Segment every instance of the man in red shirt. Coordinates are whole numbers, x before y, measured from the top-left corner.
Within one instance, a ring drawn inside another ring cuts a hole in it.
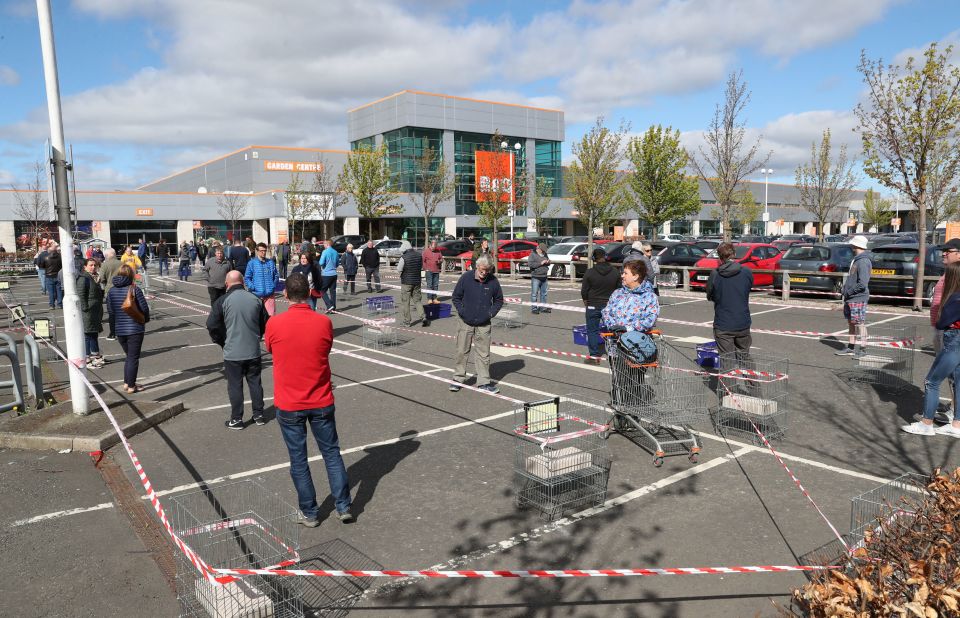
[[[309,286],[306,277],[298,272],[287,277],[284,295],[290,303],[289,310],[268,320],[264,338],[267,351],[273,355],[274,379],[274,401],[277,420],[290,457],[290,473],[297,492],[300,510],[299,523],[311,528],[319,525],[316,493],[307,459],[307,422],[310,427],[323,458],[336,510],[341,523],[353,522],[348,476],[340,452],[334,414],[335,409],[329,360],[333,339],[332,323],[329,318],[312,310],[308,304]]]

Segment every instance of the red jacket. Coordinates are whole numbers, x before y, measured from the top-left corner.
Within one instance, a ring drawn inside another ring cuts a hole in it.
[[[442,253],[439,251],[432,251],[427,247],[422,253],[423,264],[426,271],[437,273],[441,272],[442,258]]]
[[[291,304],[289,311],[273,316],[267,323],[264,339],[267,351],[273,355],[274,377],[274,403],[276,408],[285,411],[297,411],[325,407],[335,404],[332,392],[329,358],[333,340],[332,322],[329,318],[312,310],[306,303]]]

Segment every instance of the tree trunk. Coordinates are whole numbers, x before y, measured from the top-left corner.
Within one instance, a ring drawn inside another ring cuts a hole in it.
[[[917,203],[919,219],[918,226],[919,250],[913,307],[913,311],[921,311],[923,302],[925,282],[924,280],[926,247],[926,193],[922,188],[919,194]]]
[[[592,268],[594,264],[593,263],[593,210],[592,207],[588,214],[588,232],[587,263],[587,268]],[[570,268],[575,272],[574,266],[571,259]]]
[[[490,242],[491,251],[492,251],[494,273],[499,274],[499,265],[498,261],[499,255],[499,248],[497,240],[497,234],[498,232],[496,219],[492,218],[492,238]],[[477,268],[475,264],[473,268]]]
[[[373,219],[371,218],[369,219],[368,220],[368,240],[373,240]]]
[[[424,218],[424,225],[425,223],[424,230],[425,235],[424,242],[424,249],[428,248],[430,240],[429,229],[429,219],[425,213]]]
[[[723,226],[723,242],[730,242],[731,238],[730,227],[730,205],[721,205],[721,222]]]

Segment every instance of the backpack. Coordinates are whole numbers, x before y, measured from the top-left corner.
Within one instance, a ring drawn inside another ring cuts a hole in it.
[[[646,333],[639,331],[629,331],[622,334],[618,340],[618,349],[624,353],[629,360],[637,364],[648,364],[657,360],[657,345],[653,338]]]

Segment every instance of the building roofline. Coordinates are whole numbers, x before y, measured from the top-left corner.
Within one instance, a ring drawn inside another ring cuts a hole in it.
[[[205,193],[176,191],[153,191],[131,190],[75,190],[76,194],[93,195],[99,194],[108,195],[209,195],[213,196],[226,195],[232,195],[255,196],[263,195],[268,193],[285,192],[287,189],[279,188],[275,188],[257,192],[209,192]],[[11,189],[0,189],[0,193],[11,193],[15,192],[26,193],[38,193],[47,194],[46,190],[35,191]]]
[[[271,146],[270,145],[249,145],[182,170],[177,171],[163,177],[144,184],[136,188],[139,190],[149,185],[158,183],[193,170],[248,150],[259,148],[263,149],[284,150],[288,150],[316,152],[344,153],[349,154],[350,150],[336,149],[326,149],[299,147]]]
[[[558,113],[563,113],[563,110],[510,103],[466,97],[429,92],[411,89],[406,89],[381,98],[374,101],[348,110],[348,114],[404,94],[410,94],[430,96],[459,100],[515,107],[534,110]]]

